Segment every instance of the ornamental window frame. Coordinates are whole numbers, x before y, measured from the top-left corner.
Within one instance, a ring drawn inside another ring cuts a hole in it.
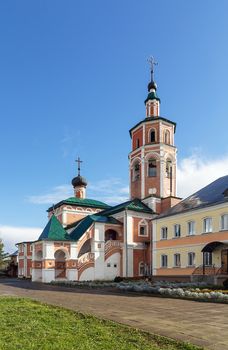
[[[148,133],[148,140],[149,142],[147,143],[152,143],[152,144],[157,142],[157,130],[154,128],[150,128],[149,132]],[[154,139],[153,141],[151,136],[153,132],[154,138]]]
[[[138,224],[138,236],[141,237],[148,237],[148,224],[146,220],[144,219],[142,219]],[[142,234],[141,233],[141,228],[144,228],[144,232],[146,233]]]

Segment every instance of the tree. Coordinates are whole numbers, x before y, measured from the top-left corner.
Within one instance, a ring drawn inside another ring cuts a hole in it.
[[[0,240],[0,269],[4,268],[8,262],[9,254],[4,252],[4,245],[1,239]]]

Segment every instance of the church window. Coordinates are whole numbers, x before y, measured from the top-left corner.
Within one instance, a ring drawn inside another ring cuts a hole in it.
[[[167,160],[166,163],[166,176],[167,178],[171,178],[172,176],[172,162],[169,160]]]
[[[221,230],[228,230],[228,214],[225,214],[221,216]]]
[[[148,176],[151,177],[156,177],[157,175],[157,164],[155,159],[150,159],[148,162]]]
[[[166,144],[170,144],[170,133],[167,129],[164,134],[164,143]]]
[[[146,235],[146,227],[144,226],[140,226],[140,235],[142,236]]]
[[[143,276],[145,271],[145,267],[143,262],[140,262],[139,265],[139,275],[142,276]]]
[[[140,176],[140,167],[139,163],[137,163],[134,165],[133,172],[133,181],[139,180]]]
[[[136,139],[136,148],[139,148],[140,146],[140,140],[138,139]]]
[[[156,134],[155,130],[152,130],[150,133],[150,141],[151,143],[156,142]]]
[[[115,262],[114,267],[115,268],[117,268],[117,264]]]

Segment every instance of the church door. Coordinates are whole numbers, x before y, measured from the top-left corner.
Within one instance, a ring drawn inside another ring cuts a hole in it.
[[[221,251],[221,273],[224,274],[228,274],[228,249],[225,249]]]

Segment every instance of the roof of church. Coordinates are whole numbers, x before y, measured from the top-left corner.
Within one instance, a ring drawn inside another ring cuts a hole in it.
[[[63,200],[54,205],[54,209],[55,209],[64,204],[75,205],[79,205],[83,207],[88,207],[101,209],[105,209],[110,207],[110,206],[100,201],[92,199],[89,199],[85,198],[85,199],[74,197],[70,197],[70,198]],[[49,212],[53,210],[53,207],[50,207],[47,211]]]
[[[55,215],[52,215],[52,216],[48,222],[40,236],[39,235],[38,241],[41,240],[69,240],[69,237],[67,233]]]
[[[153,213],[152,209],[151,209],[139,199],[137,198],[135,198],[135,199],[127,201],[118,205],[114,206],[99,213],[99,214],[104,215],[112,215],[116,213],[128,209],[126,210],[131,210],[139,212],[150,213],[150,214]]]
[[[145,123],[146,122],[154,121],[158,120],[162,120],[169,123],[173,124],[175,128],[174,131],[175,133],[176,129],[176,123],[172,121],[170,121],[170,120],[160,116],[158,117],[147,117],[139,122],[129,130],[130,136],[132,132],[132,131],[141,124]]]
[[[155,100],[153,99],[160,101],[160,99],[157,95],[156,91],[152,91],[150,92],[149,92],[147,97],[145,101],[143,102],[145,103],[149,100]]]
[[[76,223],[76,227],[75,228],[69,235],[70,240],[75,240],[77,241],[86,231],[93,223],[97,222],[109,224],[121,224],[119,221],[114,218],[110,217],[103,216],[95,214],[96,215],[89,215],[84,218]]]
[[[192,210],[200,209],[206,207],[222,203],[228,202],[228,174],[226,176],[219,178],[213,182],[188,197],[182,201],[165,212],[159,215],[156,219],[178,214]]]

